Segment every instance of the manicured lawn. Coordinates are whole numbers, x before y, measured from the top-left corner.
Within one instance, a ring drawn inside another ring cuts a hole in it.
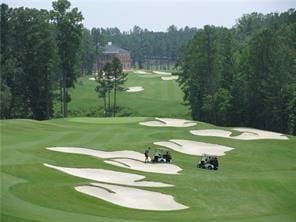
[[[127,82],[125,83],[125,87],[140,86],[144,87],[144,91],[133,93],[124,92],[118,93],[117,103],[120,108],[118,115],[121,116],[126,116],[169,117],[190,118],[190,113],[187,106],[183,106],[183,93],[176,81],[167,81],[161,80],[161,75],[150,75],[129,73]],[[99,98],[95,91],[96,83],[95,81],[89,80],[90,76],[86,76],[78,79],[75,89],[70,90],[72,100],[69,104],[69,108],[70,116],[103,116],[103,100]],[[59,110],[58,103],[55,109]]]
[[[193,129],[216,128],[206,123],[200,123],[196,126],[187,128],[157,128],[141,126],[137,122],[150,119],[138,117],[123,118],[78,118],[58,119],[40,122],[29,120],[1,120],[1,221],[40,221],[44,222],[59,221],[67,222],[96,221],[109,222],[118,221],[220,221],[265,222],[296,221],[296,167],[295,163],[296,153],[296,138],[291,136],[289,140],[269,140],[243,141],[211,137],[192,136],[188,131]],[[221,167],[218,172],[196,169],[197,157],[173,152],[174,163],[184,169],[180,175],[166,175],[140,172],[114,166],[104,163],[102,159],[93,158],[88,156],[54,152],[44,149],[50,146],[77,146],[110,151],[115,150],[135,150],[141,152],[148,146],[154,147],[153,142],[171,139],[187,139],[220,144],[236,148],[220,158]],[[66,167],[85,167],[107,169],[144,175],[149,180],[174,184],[176,187],[162,188],[143,188],[175,196],[177,202],[190,207],[189,209],[179,211],[161,212],[134,210],[118,206],[96,198],[85,195],[74,190],[74,185],[89,184],[89,180],[75,177],[44,167],[43,162]],[[146,113],[160,111],[170,103],[169,96],[164,96],[167,92],[174,93],[174,84],[164,89],[147,90],[147,94],[151,95],[155,93],[156,101],[163,101],[166,105],[158,104],[158,109],[145,110]],[[130,100],[120,100],[130,106],[141,110],[142,107],[131,94]],[[177,103],[175,113],[183,112]],[[147,77],[138,77],[133,78],[142,78],[144,84]],[[84,84],[90,88],[92,83]],[[123,99],[129,95],[122,94]],[[163,96],[157,96],[161,91]],[[173,107],[165,111],[170,112]],[[140,95],[145,99],[145,94]],[[181,95],[177,92],[176,97]]]

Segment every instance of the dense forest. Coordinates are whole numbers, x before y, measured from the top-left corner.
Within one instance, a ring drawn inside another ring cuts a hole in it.
[[[179,82],[185,94],[185,100],[191,108],[193,119],[221,125],[241,125],[293,134],[296,135],[296,16],[295,9],[280,14],[274,13],[266,15],[255,13],[242,16],[231,30],[222,27],[206,26],[198,31],[194,37],[183,50],[182,55],[179,59],[178,64],[181,68],[180,78]]]

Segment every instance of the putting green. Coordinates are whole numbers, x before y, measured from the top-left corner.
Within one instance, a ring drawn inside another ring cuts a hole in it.
[[[58,119],[40,122],[29,120],[1,120],[1,221],[40,221],[44,222],[55,221],[100,221],[104,222],[125,221],[137,222],[142,221],[241,221],[245,222],[296,221],[296,170],[295,166],[296,148],[296,138],[291,136],[286,140],[271,140],[241,141],[233,139],[191,135],[189,131],[193,130],[217,128],[209,124],[198,122],[196,126],[188,128],[162,128],[141,126],[137,122],[151,120],[151,118],[80,118]],[[126,150],[132,150],[142,152],[147,146],[151,146],[153,151],[157,147],[152,143],[158,141],[167,141],[171,139],[181,139],[218,144],[236,148],[220,158],[220,169],[216,171],[201,170],[196,168],[197,157],[172,151],[173,163],[184,169],[179,175],[169,175],[141,172],[104,163],[104,160],[84,155],[62,153],[45,150],[46,147],[63,146],[83,147],[107,151]],[[172,187],[154,188],[144,188],[144,190],[158,192],[174,196],[176,201],[190,207],[185,210],[162,212],[138,210],[122,207],[88,195],[75,191],[74,187],[87,185],[94,181],[65,174],[43,166],[45,162],[54,165],[66,167],[75,167],[96,168],[143,175],[147,181],[156,181],[176,185]]]

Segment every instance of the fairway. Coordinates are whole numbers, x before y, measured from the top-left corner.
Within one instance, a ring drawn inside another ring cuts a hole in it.
[[[138,74],[131,72],[129,72],[124,88],[133,87],[143,87],[145,91],[135,92],[119,92],[117,96],[117,104],[119,107],[119,116],[130,116],[163,117],[167,117],[190,118],[190,113],[187,107],[183,105],[183,93],[175,80],[165,81],[160,78],[167,75],[151,74]],[[76,86],[70,92],[72,100],[69,104],[69,116],[104,116],[103,109],[103,99],[98,97],[97,93],[95,92],[96,82],[97,81],[89,80],[89,75],[78,79]],[[59,102],[56,105],[56,111],[59,110]],[[113,100],[113,95],[111,97]]]
[[[296,141],[295,137],[289,136],[289,140],[260,140],[244,141],[227,138],[212,137],[192,135],[189,130],[217,129],[214,125],[198,122],[196,126],[179,128],[171,127],[149,127],[138,123],[153,120],[153,118],[131,117],[123,118],[78,118],[58,119],[39,122],[31,120],[1,120],[1,179],[2,183],[1,192],[1,212],[3,221],[49,221],[103,221],[218,221],[259,221],[296,221],[295,204],[296,196],[295,189],[296,183],[295,160],[296,152],[295,147]],[[144,172],[116,166],[107,163],[102,159],[84,155],[55,152],[46,149],[46,147],[64,146],[69,147],[81,147],[104,151],[113,151],[130,150],[142,153],[147,146],[151,146],[153,151],[157,146],[153,142],[172,140],[170,139],[181,139],[222,145],[234,148],[225,155],[220,157],[220,167],[218,171],[201,170],[196,168],[198,157],[177,152],[172,150],[173,163],[183,169],[179,174],[173,175]],[[152,181],[175,185],[171,187],[145,187],[140,189],[157,192],[173,196],[176,202],[190,207],[182,210],[162,212],[132,209],[116,205],[106,201],[75,191],[74,186],[85,186],[96,181],[69,175],[44,166],[43,163],[64,167],[94,168],[141,175],[145,176],[145,181]],[[219,129],[230,130],[230,128],[218,128]]]

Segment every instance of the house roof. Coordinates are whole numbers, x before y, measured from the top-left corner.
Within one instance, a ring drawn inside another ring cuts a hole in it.
[[[124,53],[128,53],[130,52],[117,46],[112,44],[113,45],[107,45],[103,47],[103,53],[106,54],[115,54]]]

